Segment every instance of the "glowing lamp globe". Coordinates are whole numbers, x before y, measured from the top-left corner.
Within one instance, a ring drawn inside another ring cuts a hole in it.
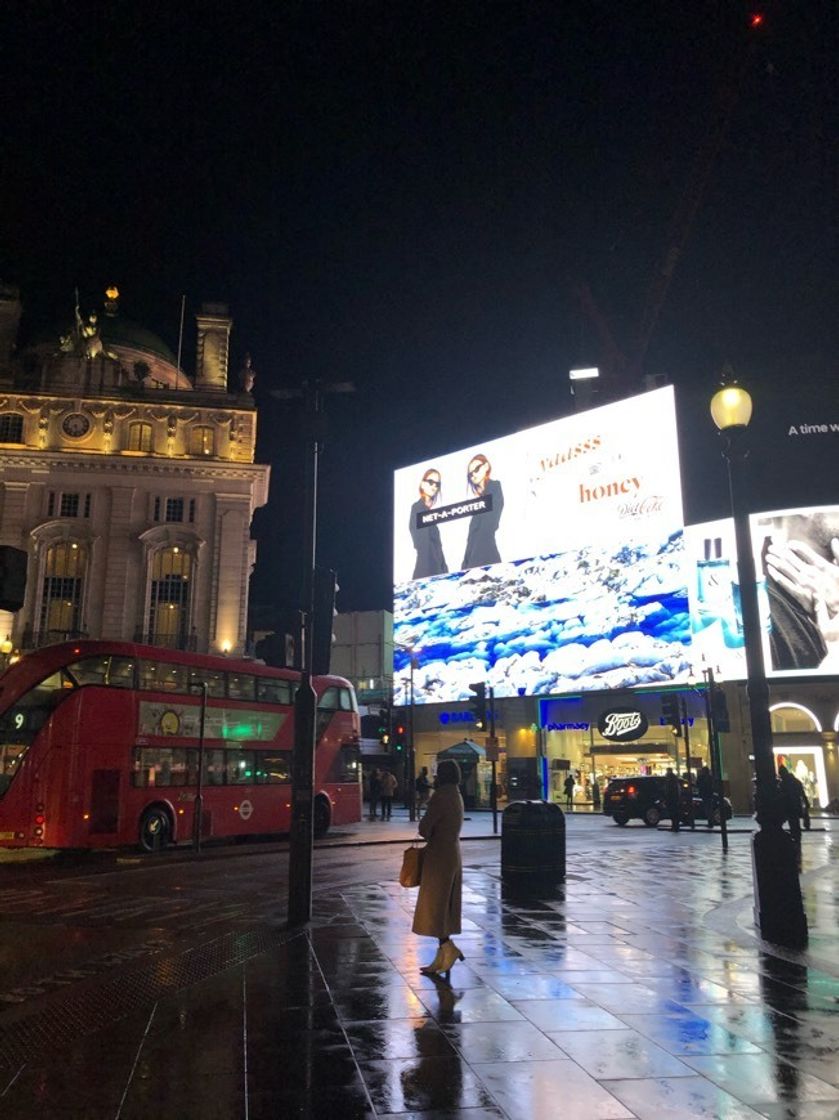
[[[730,384],[724,386],[716,392],[710,403],[710,409],[713,420],[718,429],[722,431],[734,427],[744,427],[748,425],[752,414],[752,400],[748,392],[738,384]]]

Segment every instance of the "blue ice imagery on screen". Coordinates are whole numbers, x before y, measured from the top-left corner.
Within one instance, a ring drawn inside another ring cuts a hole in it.
[[[683,680],[690,671],[691,624],[684,564],[684,532],[678,529],[658,542],[648,540],[609,548],[590,546],[550,555],[407,582],[396,587],[394,603],[395,681],[397,690],[408,682],[410,649],[422,651],[414,670],[414,702],[447,702],[470,698],[469,683],[485,679],[500,697],[635,687]]]

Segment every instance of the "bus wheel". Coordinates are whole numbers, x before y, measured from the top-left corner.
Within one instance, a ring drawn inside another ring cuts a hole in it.
[[[314,803],[314,814],[313,827],[315,836],[324,836],[328,831],[331,821],[331,811],[329,803],[325,797],[316,797]]]
[[[168,846],[171,840],[171,824],[168,812],[162,807],[155,806],[147,809],[141,817],[139,829],[139,840],[140,848],[145,852],[153,852],[162,850]]]

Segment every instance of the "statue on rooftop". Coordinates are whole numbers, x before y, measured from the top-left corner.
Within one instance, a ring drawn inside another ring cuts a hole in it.
[[[255,381],[256,373],[252,366],[252,361],[250,353],[246,353],[243,367],[239,374],[240,390],[246,393],[251,393]]]

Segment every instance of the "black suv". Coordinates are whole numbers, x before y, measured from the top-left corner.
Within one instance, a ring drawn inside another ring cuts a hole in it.
[[[665,778],[653,776],[635,776],[609,780],[604,796],[603,813],[611,817],[616,824],[623,826],[631,819],[641,819],[647,827],[656,827],[660,820],[671,818],[665,801]],[[687,823],[691,820],[691,809],[695,821],[706,821],[701,800],[694,790],[691,806],[688,781],[680,778],[680,821]],[[714,794],[713,805],[713,824],[720,824],[719,800]],[[730,819],[732,814],[730,802],[724,798],[724,810],[726,820]]]

